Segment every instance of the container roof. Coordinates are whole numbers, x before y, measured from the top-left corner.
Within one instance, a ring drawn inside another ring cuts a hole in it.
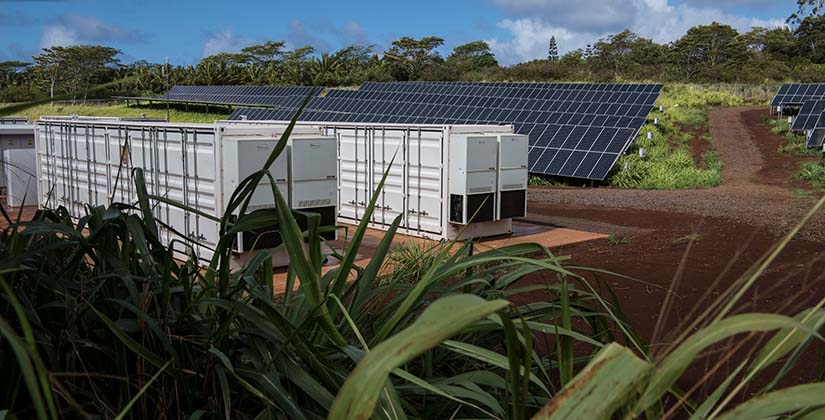
[[[34,135],[34,125],[28,124],[10,124],[8,125],[0,125],[0,136],[17,135]]]

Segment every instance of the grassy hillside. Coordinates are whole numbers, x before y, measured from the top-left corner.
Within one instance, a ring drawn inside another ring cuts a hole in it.
[[[32,122],[42,116],[69,115],[74,114],[84,116],[139,117],[144,113],[146,117],[155,118],[166,118],[166,109],[158,106],[150,107],[145,106],[137,107],[127,107],[123,105],[66,105],[60,104],[35,106],[17,115],[27,116]],[[218,113],[210,112],[185,111],[177,109],[170,109],[170,122],[210,123],[218,119],[226,119],[229,113],[223,112]],[[190,107],[190,109],[197,109],[197,107]],[[206,111],[203,107],[199,111]]]

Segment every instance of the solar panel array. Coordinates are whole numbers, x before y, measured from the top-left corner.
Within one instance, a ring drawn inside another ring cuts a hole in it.
[[[808,84],[783,84],[771,102],[771,106],[775,107],[780,106],[801,106],[807,101],[825,99],[825,83],[812,83]]]
[[[500,83],[465,82],[366,82],[359,90],[333,90],[325,97],[311,98],[300,117],[301,121],[318,122],[391,123],[408,124],[514,124],[515,132],[530,135],[529,172],[568,177],[603,180],[636,136],[661,91],[661,85],[645,84]],[[278,109],[238,109],[229,117],[233,120],[291,120],[304,98],[293,98]]]
[[[804,102],[795,119],[791,128],[793,131],[812,130],[816,125],[817,121],[824,110],[825,112],[825,100],[810,100],[805,102]]]
[[[142,100],[229,105],[254,106],[280,106],[285,102],[298,98],[302,99],[308,96],[317,96],[323,91],[325,87],[297,86],[193,86],[175,85],[163,97],[120,97],[124,99],[137,99]]]

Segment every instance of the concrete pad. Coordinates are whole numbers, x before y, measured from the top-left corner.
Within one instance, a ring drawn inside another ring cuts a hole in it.
[[[547,226],[518,222],[513,222],[513,234],[505,237],[491,238],[477,242],[478,250],[488,250],[516,244],[529,243],[536,243],[551,248],[598,239],[607,238],[607,235],[570,229]],[[368,229],[362,241],[355,264],[360,267],[366,267],[386,232],[375,229]],[[339,240],[328,242],[332,247],[340,252],[344,252],[349,245],[352,233],[354,233],[356,226],[346,226],[348,232],[339,232]],[[394,245],[410,242],[421,244],[437,245],[437,241],[397,234],[393,239]],[[274,288],[276,293],[283,293],[286,289],[287,271],[283,270],[273,275]],[[337,263],[322,267],[323,274],[337,267]],[[293,288],[297,288],[297,282]]]

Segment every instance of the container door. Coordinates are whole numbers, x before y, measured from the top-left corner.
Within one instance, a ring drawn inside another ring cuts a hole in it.
[[[404,144],[406,132],[401,130],[385,129],[375,129],[372,137],[374,156],[372,160],[372,183],[373,189],[377,188],[385,172],[389,171],[383,189],[376,204],[373,219],[374,223],[390,225],[398,215],[404,213],[404,178],[405,157]]]
[[[339,216],[357,222],[363,214],[369,199],[369,192],[367,171],[368,167],[367,140],[370,133],[363,128],[336,129],[336,134],[339,150],[338,166],[339,174]]]
[[[442,161],[442,148],[446,140],[441,130],[423,131],[425,130],[408,130],[407,151],[408,155],[407,182],[408,199],[407,206],[407,228],[414,231],[422,231],[442,235],[442,180],[444,176]]]

